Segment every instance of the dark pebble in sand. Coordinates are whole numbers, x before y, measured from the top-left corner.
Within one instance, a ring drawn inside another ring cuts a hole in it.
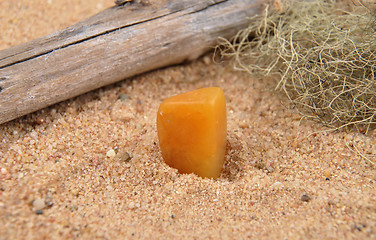
[[[38,215],[42,215],[43,214],[43,210],[37,210],[34,212]]]
[[[305,194],[304,193],[301,197],[301,201],[308,202],[312,199],[311,198],[309,195]]]

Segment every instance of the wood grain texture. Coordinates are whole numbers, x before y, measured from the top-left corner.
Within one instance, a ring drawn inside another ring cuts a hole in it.
[[[59,102],[135,75],[155,69],[197,58],[215,45],[219,37],[229,38],[248,24],[247,18],[260,12],[263,6],[260,0],[162,0],[155,3],[145,4],[138,2],[132,2],[110,8],[103,11],[96,15],[58,32],[0,52],[0,124]]]

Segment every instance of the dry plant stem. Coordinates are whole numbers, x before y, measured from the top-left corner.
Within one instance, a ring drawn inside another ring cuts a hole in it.
[[[376,81],[374,75],[376,64],[376,34],[369,22],[375,17],[365,8],[353,6],[353,12],[338,8],[334,3],[323,1],[304,2],[298,1],[290,1],[283,7],[278,9],[266,8],[264,15],[251,18],[253,22],[248,28],[237,34],[235,40],[231,42],[224,39],[221,50],[223,55],[234,57],[235,69],[241,69],[253,74],[257,72],[266,75],[279,72],[281,79],[276,88],[283,90],[292,103],[304,117],[315,119],[330,127],[341,128],[349,126],[359,126],[366,133],[376,124]]]
[[[357,154],[367,161],[368,162],[373,165],[375,165],[375,162],[374,162],[367,157],[359,151],[359,150],[354,144],[353,146],[355,149],[355,151],[351,148],[347,142],[345,141],[346,146],[353,152]]]
[[[176,1],[163,0],[144,5],[134,0],[123,5],[110,8],[73,26],[45,37],[0,52],[0,124],[37,110],[95,89],[147,71],[190,60],[195,59],[216,45],[219,37],[229,38],[248,24],[247,16],[252,16],[261,11],[262,7],[261,0],[190,0]]]

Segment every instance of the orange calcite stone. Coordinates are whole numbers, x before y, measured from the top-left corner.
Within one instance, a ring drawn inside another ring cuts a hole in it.
[[[226,145],[227,122],[225,97],[221,88],[214,87],[195,90],[169,98],[162,102],[159,108],[157,116],[157,124],[158,136],[163,158],[168,165],[177,169],[181,173],[194,173],[202,177],[213,178],[218,178],[220,174],[224,161]]]

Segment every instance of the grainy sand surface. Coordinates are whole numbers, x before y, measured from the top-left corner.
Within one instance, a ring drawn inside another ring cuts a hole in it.
[[[271,81],[249,77],[245,74],[233,71],[225,64],[214,64],[209,55],[190,64],[172,67],[135,77],[64,102],[0,126],[0,239],[376,239],[376,168],[364,158],[374,161],[376,132],[372,131],[367,135],[347,131],[329,132],[317,123],[301,120],[294,110],[289,108],[286,99],[274,91]],[[155,123],[157,109],[161,101],[170,96],[198,88],[219,85],[226,93],[228,116],[228,140],[226,160],[222,176],[217,180],[203,179],[192,174],[181,174],[163,163],[159,149]],[[0,50],[57,31],[112,5],[111,0],[1,0],[0,5]]]

